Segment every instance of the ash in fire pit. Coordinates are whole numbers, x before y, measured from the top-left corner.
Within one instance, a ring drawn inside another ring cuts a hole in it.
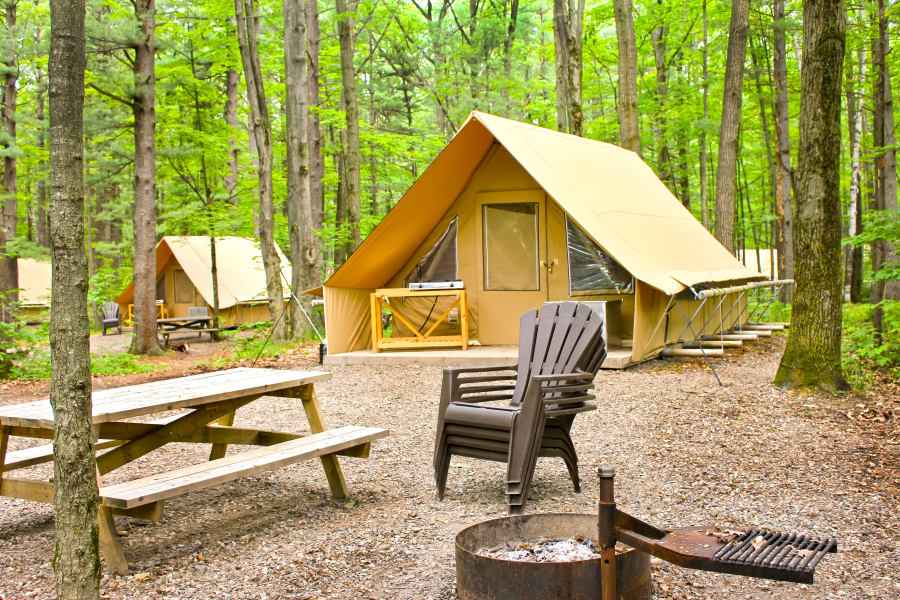
[[[477,555],[503,560],[523,562],[570,562],[596,559],[600,557],[600,550],[597,541],[580,536],[576,536],[568,539],[553,539],[541,538],[532,542],[506,542],[490,548],[482,548],[477,551]],[[624,552],[627,548],[623,545],[617,544],[617,553]]]

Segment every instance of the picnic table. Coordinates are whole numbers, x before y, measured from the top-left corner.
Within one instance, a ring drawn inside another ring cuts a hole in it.
[[[190,316],[188,317],[182,317],[164,318],[156,320],[158,332],[162,334],[166,343],[168,342],[169,335],[173,333],[184,332],[197,332],[199,337],[204,333],[209,333],[211,337],[213,333],[220,330],[211,327],[214,318],[209,316]]]
[[[92,393],[92,417],[96,450],[112,448],[96,458],[101,501],[99,512],[101,550],[109,570],[127,576],[128,568],[112,515],[161,521],[166,499],[305,460],[319,457],[334,498],[347,498],[349,493],[336,455],[367,458],[372,441],[391,435],[389,430],[355,426],[327,429],[316,396],[313,383],[331,379],[331,373],[248,368],[238,368],[96,392]],[[54,460],[51,444],[6,453],[8,438],[14,436],[52,440],[54,436],[54,414],[49,400],[0,407],[0,495],[52,504],[54,483],[44,480],[7,477],[7,472]],[[172,442],[212,444],[209,461],[122,483],[105,486],[100,477]],[[235,411],[266,395],[300,399],[312,434],[293,433],[233,427]],[[145,423],[125,420],[179,409],[192,409],[188,412]],[[259,447],[226,456],[227,444]]]

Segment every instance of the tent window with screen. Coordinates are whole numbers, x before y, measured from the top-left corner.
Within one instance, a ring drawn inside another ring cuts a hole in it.
[[[518,202],[514,203],[490,204],[483,205],[484,290],[524,291],[540,289],[539,276],[539,211],[537,203]]]
[[[634,294],[634,280],[632,275],[614,260],[595,243],[570,217],[566,214],[566,231],[569,271],[570,296],[590,294]]]
[[[404,280],[403,286],[408,287],[410,283],[419,283],[453,281],[458,280],[457,241],[458,217],[455,217],[445,231],[435,244],[420,260]]]

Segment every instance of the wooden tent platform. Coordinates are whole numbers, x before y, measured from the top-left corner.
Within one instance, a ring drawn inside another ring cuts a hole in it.
[[[374,354],[370,349],[331,355],[327,355],[324,359],[325,365],[412,365],[445,367],[450,366],[489,366],[513,364],[517,361],[518,348],[514,346],[471,346],[465,351],[456,349],[438,350],[384,351]],[[632,348],[613,347],[609,349],[607,358],[602,366],[603,369],[624,369],[632,363]]]

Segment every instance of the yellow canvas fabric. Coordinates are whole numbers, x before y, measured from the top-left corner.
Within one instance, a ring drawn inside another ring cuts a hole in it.
[[[50,307],[51,279],[51,263],[47,261],[40,261],[32,259],[17,258],[18,276],[19,298],[22,307]]]

